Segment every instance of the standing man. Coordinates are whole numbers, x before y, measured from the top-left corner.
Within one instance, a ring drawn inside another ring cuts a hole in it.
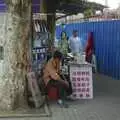
[[[71,38],[70,36],[70,40],[69,38],[71,52],[76,55],[77,54],[83,53],[82,52],[82,44],[80,39],[78,35],[78,31],[77,30],[73,30],[73,34]]]

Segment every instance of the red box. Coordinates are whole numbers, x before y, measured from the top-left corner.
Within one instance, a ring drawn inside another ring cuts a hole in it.
[[[59,97],[58,93],[58,89],[56,87],[50,86],[49,85],[48,92],[48,96],[49,100],[58,100],[58,95]]]

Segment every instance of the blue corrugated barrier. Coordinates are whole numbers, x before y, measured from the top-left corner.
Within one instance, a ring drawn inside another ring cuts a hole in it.
[[[98,71],[103,74],[110,76],[116,79],[120,80],[120,45],[120,20],[110,20],[112,21],[107,21],[91,22],[75,23],[67,24],[64,30],[65,31],[66,31],[68,36],[71,36],[74,29],[77,29],[79,32],[79,36],[83,35],[83,36],[89,32],[93,32],[94,40],[95,52],[97,60],[97,63]],[[62,30],[62,27],[61,26],[57,26],[56,29],[56,38],[59,39],[60,39],[60,35]]]

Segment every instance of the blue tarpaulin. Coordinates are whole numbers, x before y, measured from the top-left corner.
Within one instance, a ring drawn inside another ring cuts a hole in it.
[[[120,46],[120,20],[110,20],[108,21],[90,22],[75,23],[67,24],[65,30],[69,36],[72,34],[73,29],[77,29],[79,32],[79,37],[81,33],[82,34],[84,35],[84,34],[89,32],[93,32],[93,36],[94,42],[95,52],[97,60],[97,63],[98,71],[103,74],[107,75],[120,80]],[[57,26],[56,29],[56,37],[59,38],[61,31],[62,31],[61,26]]]

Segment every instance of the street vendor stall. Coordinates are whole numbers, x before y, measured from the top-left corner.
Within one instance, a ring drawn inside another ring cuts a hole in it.
[[[62,70],[65,75],[68,74],[72,87],[72,98],[77,99],[92,99],[93,97],[93,87],[92,72],[92,66],[91,64],[86,62],[85,59],[85,55],[83,54],[82,56],[82,54],[79,56],[72,56],[71,54],[67,54],[72,57],[71,62],[70,60],[63,64],[65,65],[62,66]]]
[[[38,13],[37,13],[33,15],[33,40],[32,44],[33,42],[32,47],[32,62],[35,69],[38,69],[38,66],[40,70],[42,68],[42,64],[44,64],[47,59],[48,45],[49,36],[49,32],[47,27],[46,18],[47,20],[46,15]]]

